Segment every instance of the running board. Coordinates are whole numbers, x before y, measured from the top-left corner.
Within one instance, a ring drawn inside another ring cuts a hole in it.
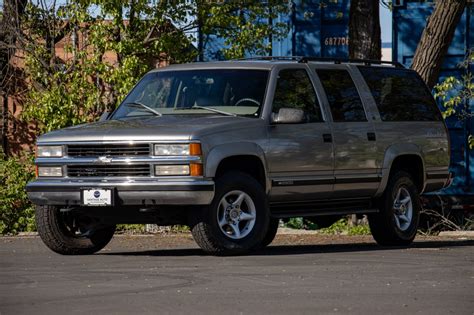
[[[275,203],[270,205],[271,216],[278,218],[303,217],[334,215],[365,214],[379,212],[379,210],[373,207],[370,200],[366,199],[358,199],[352,200],[338,200],[337,202],[331,201],[319,201],[300,203]]]

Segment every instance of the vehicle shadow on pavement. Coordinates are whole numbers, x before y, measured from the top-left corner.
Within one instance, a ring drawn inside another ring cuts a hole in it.
[[[451,240],[449,241],[420,241],[415,243],[408,247],[404,246],[402,247],[392,246],[388,247],[384,246],[380,246],[374,243],[349,243],[343,244],[289,245],[278,245],[270,246],[264,249],[252,251],[239,256],[263,256],[294,255],[326,253],[357,252],[385,251],[388,250],[416,250],[431,249],[433,250],[454,247],[474,246],[474,240]],[[202,250],[195,248],[179,249],[164,249],[140,251],[114,252],[106,252],[98,253],[98,255],[135,256],[207,256]]]

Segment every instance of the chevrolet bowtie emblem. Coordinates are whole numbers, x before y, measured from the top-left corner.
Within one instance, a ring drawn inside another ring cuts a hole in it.
[[[106,156],[102,156],[98,157],[98,159],[94,161],[94,164],[108,164],[112,162],[112,158],[110,158]]]

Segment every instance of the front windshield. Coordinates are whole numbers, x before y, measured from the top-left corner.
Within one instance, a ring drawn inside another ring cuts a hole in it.
[[[126,98],[113,115],[113,119],[141,116],[157,116],[173,114],[229,115],[236,116],[259,117],[263,104],[269,71],[263,70],[219,69],[201,70],[161,71],[147,74],[143,78]]]

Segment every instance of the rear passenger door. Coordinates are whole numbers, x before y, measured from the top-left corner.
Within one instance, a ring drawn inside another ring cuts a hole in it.
[[[325,104],[330,110],[332,121],[332,127],[335,156],[335,168],[334,173],[335,177],[334,198],[354,198],[371,196],[377,191],[380,181],[378,169],[376,137],[371,113],[366,110],[360,96],[360,91],[352,76],[350,67],[346,65],[318,65],[315,70],[320,82],[320,87]]]

